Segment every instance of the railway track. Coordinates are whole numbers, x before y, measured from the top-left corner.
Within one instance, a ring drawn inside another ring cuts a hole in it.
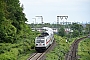
[[[45,54],[54,48],[56,44],[55,39],[53,43],[45,52],[41,53],[35,53],[30,57],[26,60],[44,60],[46,58],[43,58]]]
[[[40,56],[44,55],[42,54],[44,53],[35,53],[28,59],[26,60],[40,60]]]
[[[82,38],[81,38],[77,40],[75,40],[71,46],[71,47],[70,51],[66,54],[65,59],[66,60],[77,60],[78,58],[78,57],[76,53],[78,50],[77,51],[78,47],[78,43],[82,40],[88,37],[84,37]]]

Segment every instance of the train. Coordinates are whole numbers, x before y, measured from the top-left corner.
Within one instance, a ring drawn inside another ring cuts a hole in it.
[[[41,30],[41,34],[35,38],[35,50],[38,52],[43,52],[53,43],[54,39],[54,34],[52,29],[48,27],[43,27]]]

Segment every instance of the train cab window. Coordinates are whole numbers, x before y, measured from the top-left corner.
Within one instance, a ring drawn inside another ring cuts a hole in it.
[[[40,34],[44,36],[50,35],[48,33],[44,32]]]
[[[44,43],[44,40],[37,40],[37,43]]]
[[[41,40],[41,43],[44,43],[44,40]]]
[[[40,36],[39,34],[39,37],[42,37],[50,35],[49,34],[45,32],[43,32],[43,34],[42,32]]]
[[[38,41],[37,39],[37,43],[40,43],[39,39]]]

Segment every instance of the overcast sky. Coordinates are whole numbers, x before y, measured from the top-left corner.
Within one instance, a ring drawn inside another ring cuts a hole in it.
[[[87,22],[85,21],[90,22],[90,0],[20,0],[21,4],[25,5],[24,6],[24,12],[26,15],[27,20],[28,18],[28,22],[29,24],[34,22],[35,24],[35,19],[31,19],[34,18],[36,18],[36,22],[39,23],[41,23],[41,19],[39,18],[34,17],[36,16],[43,16],[43,21],[46,23],[56,23],[57,19],[57,15],[61,16],[64,15],[68,16],[68,17],[67,21],[72,22]],[[61,20],[59,18],[59,22],[66,21],[65,19]]]

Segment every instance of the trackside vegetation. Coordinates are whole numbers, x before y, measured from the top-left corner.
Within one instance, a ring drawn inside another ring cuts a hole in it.
[[[23,12],[23,5],[20,5],[20,4],[19,0],[0,0],[0,60],[25,60],[29,57],[31,53],[35,52],[34,47],[34,40],[36,36],[38,33],[39,32],[33,32],[28,24],[25,23],[27,20],[24,13]]]
[[[55,40],[57,44],[55,48],[53,50],[46,54],[46,60],[64,60],[65,59],[65,55],[69,50],[72,43],[80,37],[72,38],[70,38],[67,43],[66,40],[67,38],[66,37],[62,37],[57,35],[53,36],[55,37]]]
[[[78,60],[90,60],[90,38],[87,38],[85,39],[79,43],[78,50]]]
[[[30,36],[27,38],[23,38],[18,40],[17,43],[12,43],[14,44],[10,43],[0,43],[0,59],[3,60],[26,60],[30,55],[31,54],[34,52],[35,52],[34,47],[35,47],[34,44],[34,40],[36,36],[34,35],[33,34],[30,38]]]

